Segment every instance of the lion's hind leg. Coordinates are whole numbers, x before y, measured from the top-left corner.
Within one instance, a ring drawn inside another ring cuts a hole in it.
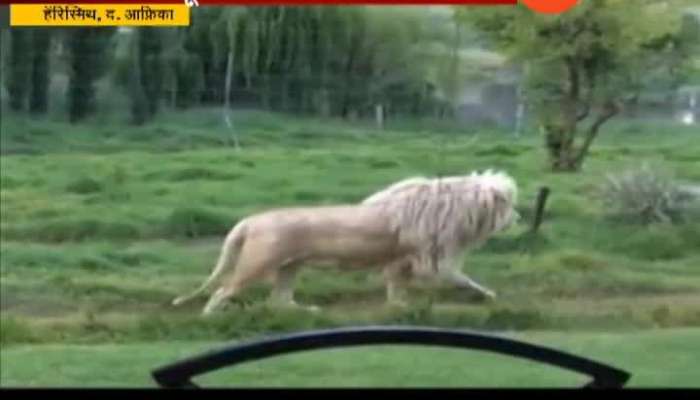
[[[233,286],[222,286],[214,292],[210,298],[202,311],[202,315],[206,316],[211,314],[222,306],[223,302],[232,297],[236,294],[238,288]]]
[[[254,281],[259,280],[263,280],[276,265],[275,261],[271,256],[253,257],[250,252],[243,254],[236,269],[234,270],[232,275],[213,293],[202,312],[203,315],[209,315],[221,307],[224,302],[230,299],[238,294]]]

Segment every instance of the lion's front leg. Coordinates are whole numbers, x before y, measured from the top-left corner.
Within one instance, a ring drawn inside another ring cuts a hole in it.
[[[496,297],[496,293],[490,289],[482,286],[461,272],[457,270],[453,270],[446,274],[446,278],[448,282],[460,288],[475,290],[485,296],[492,299]]]
[[[387,304],[395,306],[404,307],[408,305],[405,301],[406,292],[406,288],[410,279],[411,273],[411,260],[400,260],[402,261],[395,262],[385,267],[384,274],[386,289],[386,300]]]

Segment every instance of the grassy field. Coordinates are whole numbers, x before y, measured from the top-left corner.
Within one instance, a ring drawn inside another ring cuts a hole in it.
[[[74,350],[95,356],[116,357],[125,349],[154,348],[153,358],[143,360],[143,366],[210,343],[264,333],[356,324],[420,324],[490,330],[556,330],[586,337],[584,332],[643,332],[650,329],[679,329],[700,326],[700,218],[671,225],[644,226],[611,218],[595,192],[607,173],[637,167],[646,160],[663,166],[691,185],[700,183],[700,136],[691,128],[649,123],[613,123],[596,143],[582,173],[556,175],[547,170],[540,137],[529,135],[516,139],[503,132],[454,129],[425,130],[420,124],[381,131],[334,122],[293,119],[277,115],[242,113],[234,116],[243,148],[240,152],[229,146],[230,132],[222,128],[218,113],[200,111],[162,117],[157,123],[141,128],[95,123],[82,126],[3,115],[0,139],[1,200],[0,275],[2,322],[0,330],[4,366],[12,362],[12,373],[3,368],[2,384],[50,384],[31,380],[32,361],[51,356],[57,363]],[[174,297],[197,286],[212,269],[224,234],[238,219],[250,213],[276,206],[353,202],[394,181],[411,175],[458,174],[486,168],[503,168],[517,179],[521,192],[520,210],[528,223],[538,187],[547,184],[553,189],[545,224],[536,240],[521,241],[526,224],[499,236],[470,256],[464,267],[474,279],[499,293],[497,301],[484,303],[467,294],[447,289],[432,292],[416,287],[412,306],[402,310],[381,307],[384,294],[381,276],[376,272],[340,273],[308,269],[298,279],[298,300],[324,306],[323,313],[283,312],[258,304],[268,294],[262,285],[244,294],[229,311],[205,321],[197,317],[205,299],[177,309],[168,305]],[[55,383],[110,384],[96,373],[93,380],[74,370]],[[689,337],[700,339],[698,330],[685,330],[679,346]],[[125,374],[124,381],[145,384],[144,377]],[[664,385],[662,376],[644,381]],[[309,369],[319,367],[310,355]],[[260,383],[285,382],[261,378]],[[304,383],[303,373],[296,380],[289,383]]]
[[[248,363],[199,376],[195,381],[206,387],[477,387],[557,387],[568,388],[580,386],[590,378],[566,370],[492,353],[412,346],[372,346],[347,349],[338,349],[297,353]],[[2,381],[4,386],[59,387],[152,387],[156,385],[149,374],[154,367],[222,345],[217,343],[187,341],[143,344],[18,346],[2,351]],[[632,374],[628,387],[698,387],[696,354],[700,353],[699,329],[673,329],[621,334],[528,332],[510,336],[533,343],[538,343],[594,358],[627,370]]]

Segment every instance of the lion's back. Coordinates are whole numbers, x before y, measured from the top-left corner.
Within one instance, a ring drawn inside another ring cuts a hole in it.
[[[346,260],[367,258],[367,260],[384,259],[396,251],[395,237],[387,222],[374,208],[353,206],[327,206],[323,207],[306,208],[302,207],[271,210],[254,216],[249,219],[250,237],[260,245],[274,248],[276,252],[292,254],[304,254],[311,258]]]
[[[308,207],[294,207],[273,209],[252,216],[247,219],[249,225],[268,231],[275,231],[281,234],[286,233],[294,235],[336,235],[341,233],[355,230],[360,231],[381,231],[385,229],[386,222],[374,208],[349,205],[336,205],[334,206]]]

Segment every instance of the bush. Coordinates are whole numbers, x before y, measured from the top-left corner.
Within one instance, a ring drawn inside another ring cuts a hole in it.
[[[653,167],[645,163],[639,168],[631,169],[615,175],[609,175],[601,190],[604,203],[612,209],[613,214],[646,224],[662,222],[666,223],[673,222],[684,217],[693,198],[691,194],[683,190],[681,186],[675,183],[671,175],[662,169]]]

